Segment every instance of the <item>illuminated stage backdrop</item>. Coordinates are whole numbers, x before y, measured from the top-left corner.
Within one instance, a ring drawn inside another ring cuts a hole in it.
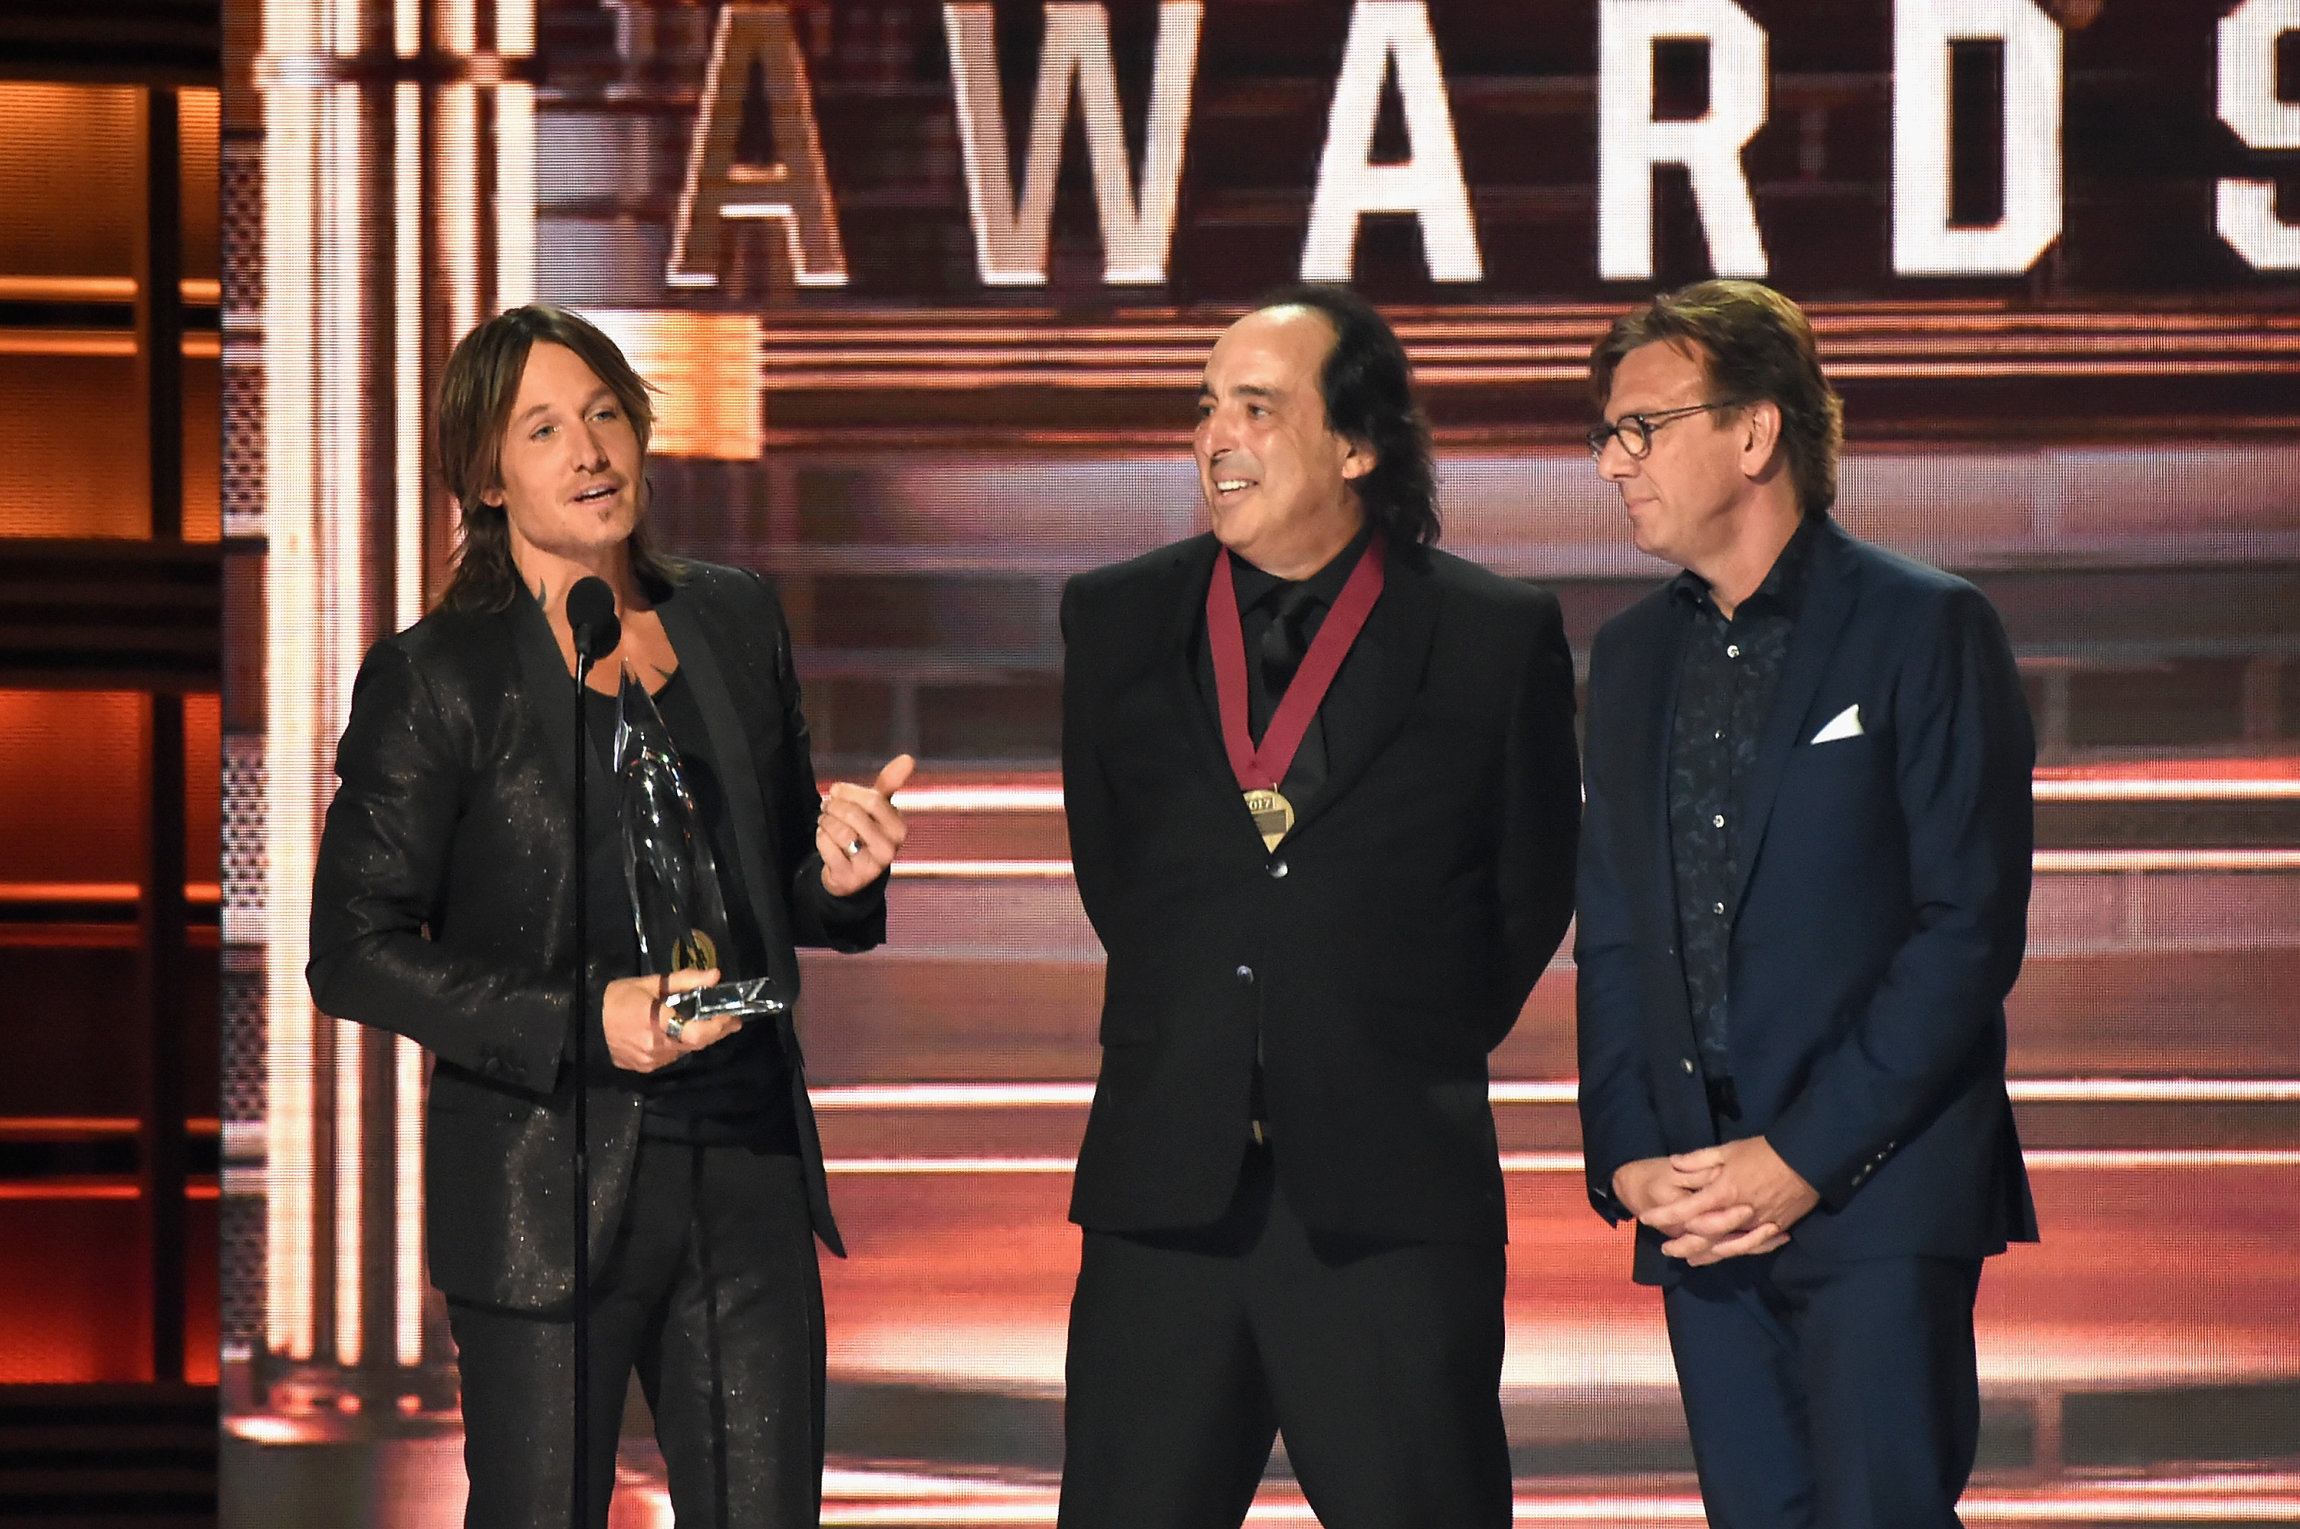
[[[1292,279],[1352,280],[1399,319],[1439,432],[1447,546],[1560,591],[1576,646],[1664,571],[1635,554],[1580,445],[1584,353],[1606,317],[1647,292],[1715,271],[1768,278],[1810,305],[1849,409],[1842,517],[1858,531],[1974,577],[2006,615],[2040,730],[2038,883],[2010,1064],[2048,1241],[1994,1262],[1981,1294],[1985,1421],[1973,1521],[2300,1520],[2300,1274],[2300,763],[2300,0],[1640,0],[709,6],[639,0],[246,0],[231,10],[225,133],[227,534],[265,539],[261,580],[233,585],[226,750],[225,1499],[228,1522],[433,1524],[460,1513],[453,1373],[441,1312],[422,1281],[420,1054],[312,1012],[301,977],[314,833],[357,659],[439,588],[456,523],[426,454],[426,400],[450,344],[483,313],[536,296],[591,312],[664,390],[652,502],[670,545],[775,576],[791,614],[823,771],[861,773],[902,748],[926,760],[884,952],[805,961],[810,1067],[853,1259],[830,1266],[831,1523],[1049,1522],[1065,1305],[1077,1246],[1062,1209],[1094,1070],[1100,954],[1070,886],[1054,761],[1061,579],[1196,529],[1185,437],[1204,351],[1256,292]],[[1524,1515],[1547,1521],[1684,1522],[1699,1517],[1655,1303],[1581,1196],[1572,1114],[1571,966],[1561,955],[1494,1063],[1513,1232],[1506,1395]],[[659,1464],[634,1406],[618,1522],[667,1522]],[[1303,1519],[1281,1452],[1258,1513]]]

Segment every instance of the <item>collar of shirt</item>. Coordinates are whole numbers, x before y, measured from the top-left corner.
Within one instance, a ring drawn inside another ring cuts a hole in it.
[[[1807,512],[1756,591],[1735,610],[1735,620],[1745,611],[1756,614],[1772,609],[1794,621],[1800,612],[1818,523],[1826,518],[1826,512]],[[1673,596],[1698,610],[1715,611],[1710,583],[1689,569],[1680,572],[1669,584]]]
[[[1324,608],[1330,609],[1337,600],[1372,534],[1370,523],[1361,528],[1344,549],[1306,580],[1301,581]],[[1232,555],[1233,584],[1241,614],[1250,611],[1286,581],[1251,564],[1241,557]]]

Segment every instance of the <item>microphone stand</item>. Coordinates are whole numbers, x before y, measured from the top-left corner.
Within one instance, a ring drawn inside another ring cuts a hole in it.
[[[590,1346],[588,1218],[589,1182],[587,1115],[589,1036],[587,820],[588,731],[585,715],[588,670],[620,642],[619,624],[610,601],[605,621],[577,624],[570,618],[576,657],[574,683],[574,765],[573,861],[576,974],[574,990],[573,1202],[573,1410],[571,1529],[588,1529]]]

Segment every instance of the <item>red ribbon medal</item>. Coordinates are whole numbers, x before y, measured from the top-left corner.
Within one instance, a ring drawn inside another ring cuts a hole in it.
[[[1218,553],[1207,595],[1206,614],[1223,740],[1233,772],[1267,849],[1273,851],[1294,825],[1296,813],[1279,788],[1335,676],[1365,624],[1384,584],[1384,542],[1378,533],[1370,539],[1273,713],[1259,747],[1253,744],[1249,727],[1248,680],[1242,627],[1227,547]]]

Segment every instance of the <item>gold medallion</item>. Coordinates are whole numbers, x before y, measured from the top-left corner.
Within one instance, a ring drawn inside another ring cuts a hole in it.
[[[1286,798],[1273,788],[1245,791],[1243,799],[1267,850],[1273,851],[1295,824],[1295,811]]]
[[[715,943],[702,929],[691,929],[675,945],[673,951],[673,965],[675,970],[702,970],[715,968],[718,964]]]

